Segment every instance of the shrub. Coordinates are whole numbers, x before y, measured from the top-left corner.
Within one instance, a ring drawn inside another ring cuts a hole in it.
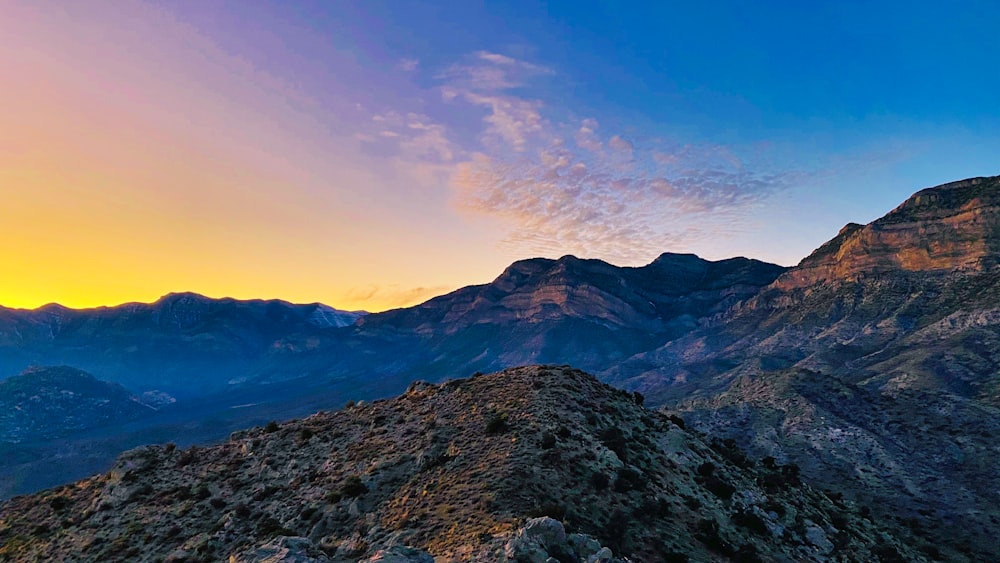
[[[618,472],[614,484],[614,491],[623,493],[632,490],[641,490],[645,489],[647,482],[644,476],[639,472],[631,468],[624,468]]]
[[[601,472],[593,472],[590,478],[590,482],[594,489],[600,491],[607,489],[610,482],[610,478],[608,475]]]
[[[548,503],[534,508],[528,511],[527,515],[531,518],[541,517],[546,516],[561,521],[565,520],[566,510],[564,506],[553,503]]]
[[[166,453],[169,454],[173,452],[176,448],[176,443],[171,442],[166,444],[164,448]]]
[[[731,520],[737,525],[745,528],[761,536],[766,536],[768,532],[767,526],[763,519],[756,514],[751,512],[737,512],[731,516]]]
[[[353,475],[346,479],[340,490],[341,495],[346,498],[354,498],[363,495],[369,491],[368,487],[364,484],[359,476]]]
[[[198,451],[197,446],[191,446],[190,448],[182,452],[179,456],[176,462],[176,467],[183,467],[193,462],[196,458]]]
[[[555,447],[556,443],[556,436],[549,432],[543,434],[541,441],[541,448],[547,450]]]
[[[268,422],[264,429],[264,433],[273,433],[279,430],[279,426],[276,421],[272,421]]]
[[[505,414],[495,414],[488,421],[485,429],[486,435],[494,435],[503,433],[508,430],[507,417]]]
[[[599,432],[598,437],[604,446],[615,453],[623,463],[628,463],[627,448],[627,439],[623,431],[617,427],[610,427],[604,429]]]
[[[49,499],[50,506],[54,511],[58,512],[62,511],[68,506],[69,502],[67,498],[62,496],[54,496]]]
[[[571,431],[565,426],[560,426],[557,432],[559,438],[563,440],[568,439],[571,435]]]
[[[714,472],[715,468],[714,464],[710,462],[704,462],[697,467],[696,471],[698,475],[705,477],[711,476]]]
[[[219,497],[215,497],[211,499],[210,504],[213,508],[220,509],[220,510],[226,506],[226,501]]]
[[[735,487],[716,476],[712,475],[704,479],[703,486],[710,492],[722,500],[729,500],[735,492]]]
[[[645,398],[643,394],[638,391],[634,391],[633,394],[633,398],[636,404],[643,407]]]
[[[304,442],[308,441],[314,436],[314,432],[309,428],[302,428],[299,434],[299,438]]]
[[[674,425],[681,429],[685,429],[686,425],[684,420],[680,417],[671,413],[668,418]]]

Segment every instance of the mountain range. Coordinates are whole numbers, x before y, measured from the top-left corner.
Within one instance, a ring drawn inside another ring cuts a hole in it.
[[[1000,475],[996,471],[1000,370],[1000,177],[970,179],[920,191],[883,217],[867,225],[850,224],[792,269],[743,258],[711,262],[692,255],[664,254],[645,267],[627,268],[571,257],[517,261],[490,284],[467,287],[410,308],[369,315],[329,312],[323,306],[208,299],[189,294],[169,296],[156,303],[76,312],[52,305],[36,311],[0,310],[0,363],[11,375],[37,363],[72,365],[124,386],[137,395],[154,389],[177,399],[156,416],[174,413],[171,426],[154,416],[134,437],[169,436],[194,420],[201,421],[200,439],[219,439],[236,425],[269,416],[285,418],[354,400],[384,397],[402,392],[415,378],[436,381],[530,363],[573,364],[616,386],[643,393],[647,405],[684,418],[693,427],[745,448],[751,456],[800,467],[803,480],[866,506],[892,529],[938,548],[946,560],[990,560],[1000,557],[994,539],[1000,532]],[[36,461],[52,453],[48,445],[38,447]],[[222,424],[204,424],[221,416]]]

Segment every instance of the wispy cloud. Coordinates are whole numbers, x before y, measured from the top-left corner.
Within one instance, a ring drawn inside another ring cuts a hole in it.
[[[554,73],[549,68],[496,53],[479,52],[439,75],[445,100],[464,102],[487,110],[479,137],[481,147],[456,165],[452,181],[459,210],[501,218],[510,226],[503,243],[523,252],[549,254],[573,253],[605,257],[623,263],[640,263],[665,250],[684,248],[703,238],[734,236],[754,207],[778,191],[786,189],[802,178],[803,172],[772,169],[730,148],[714,145],[671,144],[661,140],[638,141],[612,129],[604,128],[594,117],[571,121],[554,119],[543,100],[524,95],[534,80]]]
[[[412,72],[417,70],[419,66],[419,60],[412,58],[403,58],[398,61],[397,66],[400,70],[407,72]]]
[[[341,301],[377,310],[390,309],[415,305],[437,296],[447,293],[455,288],[451,286],[405,287],[395,284],[387,285],[373,285],[351,288],[341,296]]]
[[[557,112],[536,93],[535,82],[556,74],[550,68],[498,53],[479,51],[436,74],[443,102],[457,111],[477,110],[483,112],[473,144],[457,142],[455,133],[426,114],[386,112],[373,115],[369,129],[359,137],[390,152],[403,165],[437,179],[445,178],[455,192],[455,207],[463,213],[498,218],[509,228],[501,243],[520,254],[556,255],[566,253],[602,257],[621,263],[641,263],[666,250],[686,250],[701,240],[736,236],[761,202],[801,180],[805,173],[774,168],[758,157],[760,151],[743,151],[719,145],[674,143],[632,135],[606,126],[593,117],[567,119],[565,108]]]

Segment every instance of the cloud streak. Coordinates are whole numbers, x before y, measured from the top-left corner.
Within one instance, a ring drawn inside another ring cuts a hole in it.
[[[457,207],[465,213],[496,217],[506,222],[509,229],[502,243],[520,252],[550,255],[570,253],[607,258],[622,263],[641,263],[667,249],[684,249],[705,238],[735,236],[755,207],[774,194],[788,188],[804,177],[804,172],[772,169],[731,149],[715,145],[679,145],[660,140],[637,142],[616,131],[605,132],[595,117],[561,122],[548,117],[546,103],[522,94],[534,79],[553,74],[551,69],[495,53],[478,52],[466,62],[441,73],[443,97],[453,103],[466,103],[486,110],[480,135],[481,149],[469,151],[469,158],[456,163],[452,180]]]
[[[498,53],[479,51],[435,74],[442,103],[458,112],[478,112],[481,117],[471,143],[458,141],[455,132],[426,114],[386,111],[372,116],[370,127],[357,137],[393,156],[397,166],[408,169],[413,177],[445,181],[454,192],[454,207],[466,216],[496,218],[507,228],[500,244],[512,253],[555,256],[567,253],[604,258],[622,264],[641,264],[667,250],[689,250],[700,241],[737,236],[763,201],[805,179],[805,172],[779,169],[760,159],[761,149],[742,151],[721,145],[672,143],[662,139],[638,138],[608,127],[591,117],[569,119],[561,117],[538,96],[529,95],[535,82],[556,74],[549,68]]]

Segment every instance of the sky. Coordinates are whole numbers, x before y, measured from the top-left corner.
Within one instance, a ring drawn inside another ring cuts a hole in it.
[[[515,259],[572,254],[627,266],[645,265],[662,252],[692,252],[709,259],[745,256],[792,266],[850,222],[869,223],[921,188],[968,177],[1000,174],[1000,43],[994,39],[1000,4],[993,2],[619,2],[213,1],[0,1],[0,306],[33,308],[53,301],[75,308],[154,300],[168,292],[193,291],[214,297],[273,298],[373,311],[408,306],[465,285],[489,282]]]

